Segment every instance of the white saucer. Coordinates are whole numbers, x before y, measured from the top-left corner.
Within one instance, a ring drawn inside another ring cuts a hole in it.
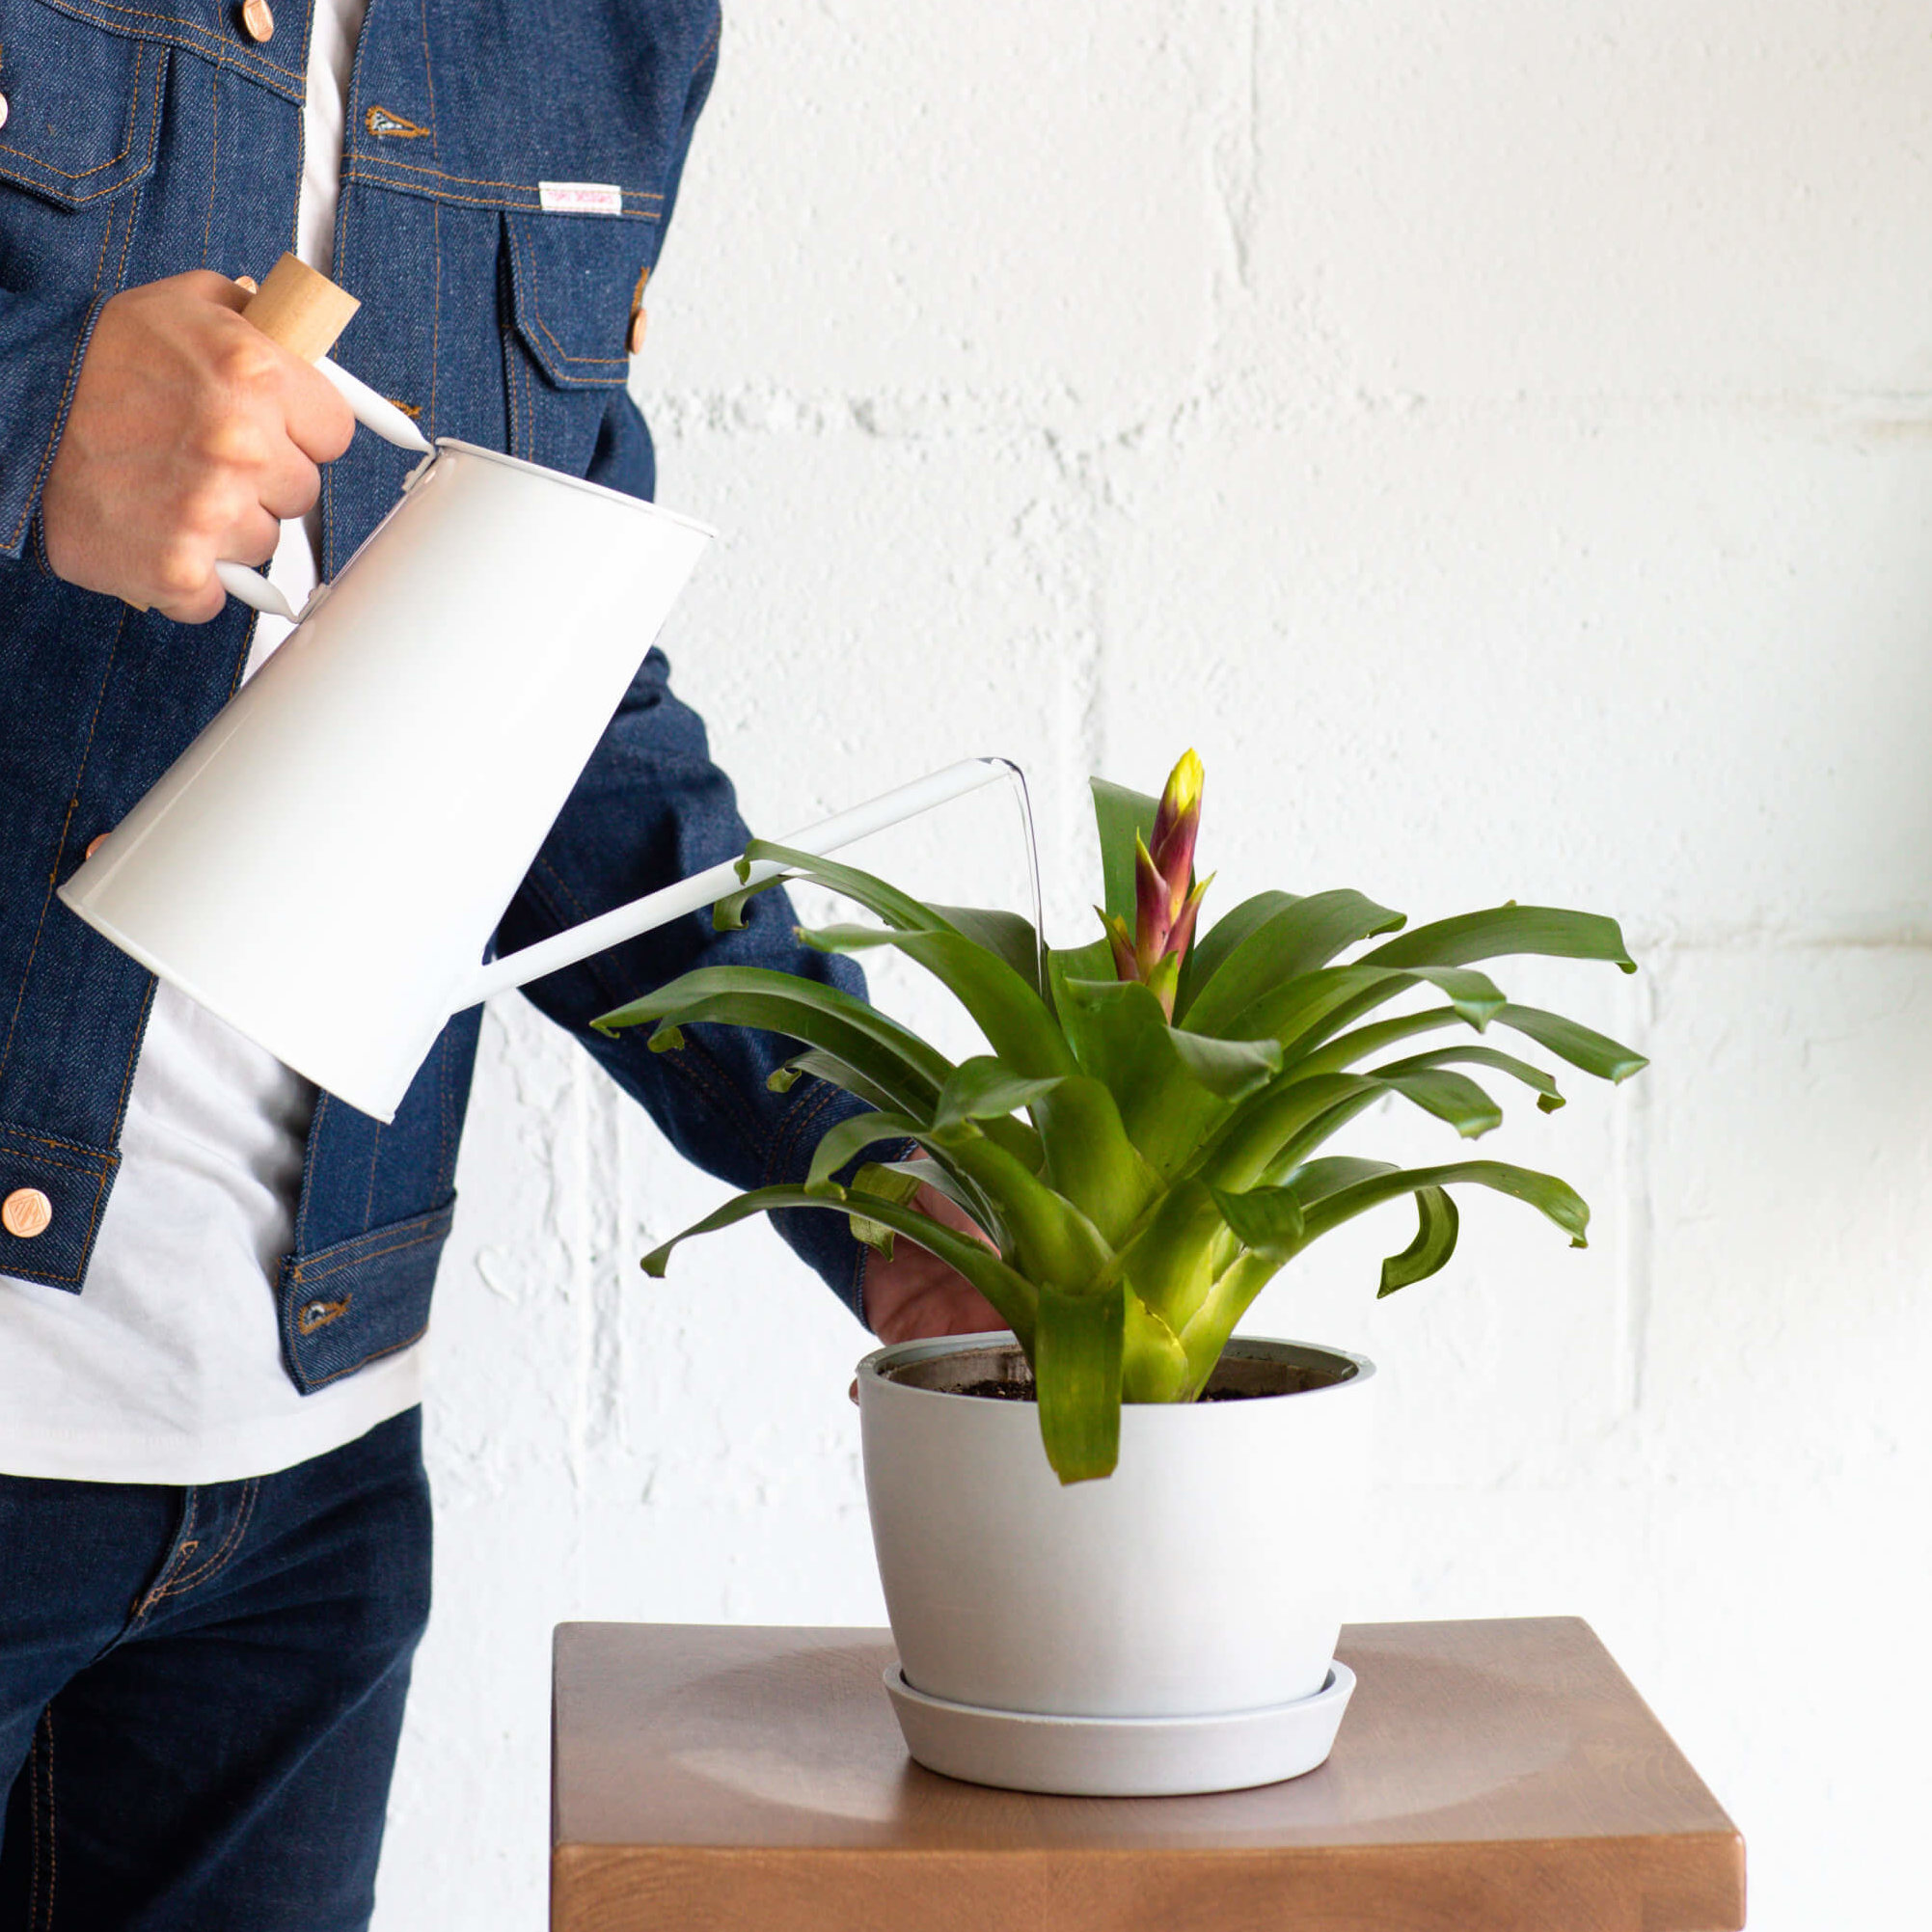
[[[1088,1718],[1028,1713],[969,1705],[933,1697],[909,1685],[895,1660],[884,1676],[911,1755],[923,1766],[956,1779],[1011,1789],[1080,1796],[1163,1796],[1233,1790],[1279,1782],[1311,1771],[1326,1760],[1356,1680],[1348,1667],[1335,1661],[1322,1690],[1303,1700],[1266,1707],[1197,1718]]]

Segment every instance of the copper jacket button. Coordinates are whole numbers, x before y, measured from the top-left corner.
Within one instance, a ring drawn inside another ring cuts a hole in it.
[[[52,1206],[46,1194],[38,1188],[22,1187],[11,1192],[0,1205],[0,1223],[8,1234],[23,1239],[36,1238],[44,1232],[52,1221]]]
[[[250,39],[259,43],[265,43],[271,40],[275,30],[275,21],[268,0],[246,0],[241,11],[243,26]]]

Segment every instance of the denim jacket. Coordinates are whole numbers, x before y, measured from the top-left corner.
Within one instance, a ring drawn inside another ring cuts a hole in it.
[[[259,277],[294,240],[310,0],[276,0],[271,37],[257,41],[230,0],[0,0],[0,1198],[32,1187],[52,1201],[51,1225],[29,1239],[0,1230],[0,1272],[80,1292],[118,1162],[117,1145],[154,983],[54,898],[92,840],[129,809],[232,692],[248,654],[253,616],[235,603],[206,626],[181,626],[52,578],[36,530],[39,499],[99,308],[116,290],[197,267]],[[654,489],[652,443],[625,387],[629,327],[659,252],[718,47],[716,0],[370,0],[348,95],[335,274],[364,304],[335,351],[341,364],[416,413],[422,430],[492,447],[644,497]],[[285,1363],[305,1394],[413,1341],[424,1328],[436,1261],[452,1220],[454,1168],[480,1021],[474,1008],[450,1021],[390,1127],[322,1095],[310,1136],[293,1242],[275,1284]],[[647,1107],[680,1152],[738,1186],[802,1178],[821,1130],[856,1104],[814,1079],[773,1094],[766,1078],[793,1048],[775,1036],[696,1026],[682,1052],[649,1053],[640,1029],[611,1041],[588,1031],[592,1017],[694,965],[756,963],[863,990],[851,966],[803,950],[777,893],[754,901],[747,929],[721,937],[696,916],[534,984],[527,993]],[[738,851],[747,835],[697,717],[671,694],[666,659],[640,639],[638,675],[500,926],[499,948],[515,949]],[[324,476],[323,574],[331,577],[395,498],[409,457],[364,433]],[[836,1214],[781,1216],[784,1236],[860,1315],[860,1251]],[[620,213],[546,212],[540,182],[593,182],[619,189]]]

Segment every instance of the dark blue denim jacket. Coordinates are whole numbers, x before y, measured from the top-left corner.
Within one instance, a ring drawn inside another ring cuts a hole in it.
[[[52,1225],[29,1240],[0,1231],[0,1272],[80,1292],[107,1194],[153,982],[53,897],[93,838],[122,816],[229,696],[247,659],[252,618],[236,604],[204,627],[183,627],[54,580],[37,539],[37,504],[99,306],[119,289],[197,267],[259,277],[294,240],[310,0],[277,0],[272,38],[257,44],[231,0],[0,0],[0,1195],[36,1187],[53,1202]],[[364,303],[335,352],[343,365],[417,412],[421,425],[649,497],[655,473],[646,425],[625,393],[629,323],[660,247],[718,47],[717,0],[371,0],[353,68],[336,237],[336,277]],[[312,1129],[294,1238],[277,1283],[285,1360],[306,1393],[419,1336],[453,1206],[453,1173],[480,1020],[475,1009],[450,1022],[389,1128],[324,1095]],[[606,1041],[586,1022],[637,992],[699,963],[760,963],[859,988],[851,967],[799,948],[787,906],[771,894],[742,933],[719,937],[695,917],[536,984],[528,994],[646,1106],[681,1152],[738,1186],[802,1177],[820,1130],[854,1104],[816,1080],[773,1095],[765,1081],[789,1048],[774,1036],[694,1027],[682,1053],[650,1054],[639,1032]],[[517,948],[739,850],[746,835],[698,718],[670,694],[666,660],[639,640],[640,671],[500,927],[499,949]],[[324,575],[332,575],[395,499],[409,457],[365,434],[324,476]],[[839,1216],[804,1212],[780,1231],[859,1314],[860,1253]],[[613,183],[623,191],[618,216],[543,212],[539,181]]]

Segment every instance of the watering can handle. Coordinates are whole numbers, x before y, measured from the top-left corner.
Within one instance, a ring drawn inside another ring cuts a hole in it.
[[[298,358],[314,366],[344,397],[356,419],[396,446],[425,454],[431,448],[404,413],[329,360],[328,352],[361,303],[291,254],[284,254],[241,313],[244,317]],[[229,593],[256,610],[295,622],[299,616],[280,590],[260,573],[241,563],[224,560],[216,564],[216,575]]]

